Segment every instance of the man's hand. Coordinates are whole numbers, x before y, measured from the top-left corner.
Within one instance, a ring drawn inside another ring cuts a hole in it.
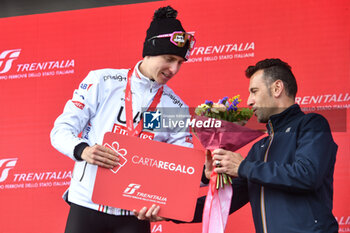
[[[212,166],[216,166],[217,167],[213,170],[217,173],[225,173],[229,175],[234,177],[238,177],[238,169],[241,163],[244,159],[239,153],[237,153],[222,149],[217,149],[213,151],[213,159]]]
[[[160,217],[159,218],[158,213],[160,209],[160,206],[156,206],[154,203],[148,210],[147,207],[143,207],[139,212],[135,210],[133,210],[134,215],[140,220],[147,220],[151,222],[162,221],[166,220],[165,219],[165,218]]]
[[[82,159],[91,164],[97,165],[102,167],[111,169],[112,168],[118,165],[119,159],[117,153],[111,149],[103,146],[101,145],[97,145],[97,144],[91,147],[89,146],[84,149],[81,156]]]
[[[213,171],[213,160],[211,155],[211,151],[210,150],[206,150],[206,154],[205,167],[205,174],[206,178],[210,180],[210,177]]]

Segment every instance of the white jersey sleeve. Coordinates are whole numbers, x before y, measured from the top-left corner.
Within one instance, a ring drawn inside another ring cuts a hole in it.
[[[53,128],[50,135],[52,145],[59,151],[64,154],[68,156],[74,160],[76,160],[73,154],[75,146],[83,142],[89,143],[85,140],[79,137],[79,135],[88,123],[90,118],[94,115],[98,106],[99,100],[99,77],[95,75],[94,71],[91,71],[87,76],[80,84],[78,88],[74,91],[73,96],[66,104],[64,108],[63,112],[56,120]]]

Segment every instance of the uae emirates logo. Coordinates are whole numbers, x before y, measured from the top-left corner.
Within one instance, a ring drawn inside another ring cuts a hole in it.
[[[0,74],[8,72],[11,68],[12,66],[12,62],[18,58],[20,54],[21,49],[15,49],[11,50],[7,50],[3,51],[0,55]]]
[[[112,143],[112,145],[110,145],[107,143],[104,144],[104,146],[113,150],[118,154],[119,161],[118,165],[111,169],[110,169],[113,173],[117,173],[121,168],[122,167],[127,163],[127,159],[125,157],[127,153],[127,151],[128,150],[119,148],[119,143],[115,141],[115,142]]]
[[[15,167],[17,160],[17,158],[12,158],[10,159],[1,159],[0,162],[0,182],[2,182],[6,180],[8,176],[10,170]]]

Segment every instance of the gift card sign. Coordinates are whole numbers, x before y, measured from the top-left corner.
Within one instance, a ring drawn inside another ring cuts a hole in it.
[[[103,145],[110,148],[118,153],[120,161],[118,166],[111,169],[107,169],[98,167],[96,177],[92,199],[94,203],[129,210],[139,210],[144,206],[149,207],[153,204],[160,205],[160,209],[159,216],[185,221],[191,221],[193,218],[198,194],[205,156],[203,151],[150,140],[145,140],[135,137],[113,133],[105,133]]]

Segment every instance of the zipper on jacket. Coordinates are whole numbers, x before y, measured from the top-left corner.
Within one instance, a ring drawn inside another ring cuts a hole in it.
[[[150,86],[150,92],[151,94],[153,89],[154,83],[155,81],[151,81]]]
[[[260,201],[261,209],[262,224],[263,228],[263,232],[266,233],[267,233],[266,215],[265,205],[264,190],[264,186],[262,186],[261,189]],[[267,162],[268,155],[270,147],[272,143],[274,135],[274,133],[271,121],[269,119],[268,123],[270,127],[271,131],[269,138],[269,144],[265,153],[264,158],[264,162]]]
[[[87,164],[87,162],[85,162],[85,163],[82,175],[79,181],[80,182],[81,182],[84,176]]]

